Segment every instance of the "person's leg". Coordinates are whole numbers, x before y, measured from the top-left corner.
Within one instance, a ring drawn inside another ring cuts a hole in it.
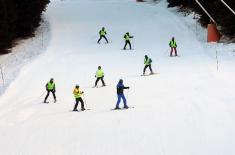
[[[125,41],[125,44],[123,49],[126,50],[126,47],[128,43],[129,42]]]
[[[102,36],[100,36],[99,40],[96,42],[99,44],[102,38]]]
[[[49,96],[50,91],[47,91],[47,94],[44,100],[44,103],[48,102],[47,101],[47,99]]]
[[[95,88],[96,87],[100,79],[99,76],[96,80],[95,84]]]
[[[124,103],[124,108],[128,108],[125,96],[124,95],[123,93],[121,96],[121,97]]]
[[[105,83],[103,78],[105,77],[101,77],[102,85],[105,86]]]
[[[172,56],[173,50],[172,46],[171,49],[170,56]]]
[[[79,100],[81,103],[81,109],[82,111],[85,110],[84,106],[84,102],[82,98],[80,96]]]
[[[108,43],[108,38],[107,40],[106,36],[103,36],[107,43]]]
[[[56,102],[56,98],[55,91],[52,91],[53,96],[54,100],[54,104]]]
[[[178,56],[177,51],[176,47],[175,49],[174,47],[175,52],[175,56]]]
[[[153,73],[153,71],[150,63],[149,68],[152,75]]]
[[[149,65],[145,65],[143,72],[143,76],[145,73],[146,69],[148,66]]]
[[[128,40],[129,48],[132,49],[131,42],[129,41]]]
[[[79,101],[77,97],[75,100],[76,101],[73,111],[77,111],[77,108]]]
[[[118,98],[116,105],[116,108],[114,109],[120,109],[119,106],[121,99],[121,95],[118,94],[117,96]]]

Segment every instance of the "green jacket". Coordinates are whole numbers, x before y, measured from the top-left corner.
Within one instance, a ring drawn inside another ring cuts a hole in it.
[[[177,47],[176,41],[174,40],[175,41],[171,40],[169,44],[170,47],[175,48]]]
[[[99,78],[103,77],[104,75],[104,73],[102,69],[98,69],[96,73],[96,77]]]
[[[147,65],[151,65],[152,61],[150,58],[145,59],[147,58],[144,59],[144,64]]]
[[[46,85],[47,90],[54,90],[55,88],[55,83],[53,82],[54,83],[48,82]]]
[[[76,98],[81,98],[81,96],[83,93],[83,92],[76,88],[75,88],[73,92],[75,98],[78,99]]]
[[[131,40],[129,39],[134,37],[127,34],[126,35],[125,33],[124,38],[126,41],[130,41]]]
[[[99,33],[101,36],[105,36],[107,34],[105,30],[100,30]]]

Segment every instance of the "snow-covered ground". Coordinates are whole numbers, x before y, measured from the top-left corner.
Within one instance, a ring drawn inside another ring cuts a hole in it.
[[[47,47],[50,42],[50,26],[46,18],[43,15],[43,19],[41,23],[41,24],[35,33],[35,37],[30,38],[26,39],[20,40],[17,42],[17,46],[12,48],[12,52],[8,54],[2,55],[0,57],[0,69],[1,73],[0,82],[0,95],[4,92],[11,82],[16,78],[19,73],[19,72],[22,67],[23,66],[31,61],[35,58],[40,54],[45,51]]]
[[[46,13],[46,17],[50,23],[50,37],[46,51],[29,63],[22,67],[19,74],[0,98],[0,154],[9,155],[42,155],[62,155],[66,154],[93,155],[103,154],[108,155],[141,155],[145,154],[152,155],[231,155],[235,154],[235,106],[234,83],[235,71],[235,53],[233,53],[234,45],[215,45],[203,43],[199,38],[200,34],[196,33],[190,17],[184,18],[172,9],[166,9],[166,1],[161,1],[157,4],[145,3],[137,3],[131,0],[65,0],[63,1],[52,1]],[[120,78],[124,78],[124,83],[132,88],[128,91],[128,104],[136,108],[120,111],[111,111],[116,102],[116,94],[115,85]],[[77,113],[71,112],[74,104],[74,99],[72,93],[75,84],[79,84],[85,92],[86,106],[92,110]],[[53,76],[56,82],[58,103],[42,104],[46,82]],[[108,86],[103,88],[96,89],[92,88],[95,79],[94,74],[98,65],[102,66],[105,73],[105,80]],[[145,53],[153,59],[153,68],[157,75],[142,77],[143,61]],[[169,57],[168,41],[173,35],[176,39],[180,57],[174,58]],[[135,50],[129,51],[120,50],[124,46],[123,35],[128,31],[134,36],[133,43]],[[106,27],[111,44],[96,44],[99,30],[102,26]],[[215,50],[218,50],[218,70]]]

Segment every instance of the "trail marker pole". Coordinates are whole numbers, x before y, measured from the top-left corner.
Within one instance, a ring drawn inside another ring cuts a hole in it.
[[[218,51],[216,49],[216,55],[217,67],[217,72],[219,70],[219,66],[218,55]]]
[[[3,84],[3,89],[5,87],[5,83],[3,71],[2,65],[0,63],[1,76]]]

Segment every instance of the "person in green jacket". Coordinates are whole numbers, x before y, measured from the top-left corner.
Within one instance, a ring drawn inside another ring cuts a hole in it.
[[[131,37],[128,31],[124,36],[125,41],[125,45],[123,49],[126,50],[127,43],[129,46],[131,50],[132,48],[131,44],[130,39],[134,37],[132,35]]]
[[[172,54],[174,50],[175,52],[175,56],[179,56],[177,55],[177,51],[176,47],[177,49],[177,44],[174,37],[173,36],[170,42],[169,43],[170,48],[171,46],[171,51],[170,55],[172,58]]]
[[[55,92],[56,92],[54,80],[52,77],[48,83],[47,83],[45,87],[46,87],[47,93],[47,94],[44,100],[44,103],[50,103],[48,102],[47,101],[48,96],[49,98],[50,91],[53,95],[54,99],[54,104],[56,101],[56,97]]]
[[[144,62],[145,66],[143,71],[143,75],[145,75],[145,72],[148,67],[149,67],[151,74],[154,74],[152,70],[151,63],[152,63],[152,59],[150,58],[146,55],[145,54]]]
[[[100,44],[101,39],[103,38],[107,41],[105,42],[108,43],[108,39],[106,37],[107,32],[106,31],[104,27],[102,27],[102,28],[99,32],[100,37],[97,43]]]
[[[104,73],[102,69],[101,70],[101,66],[98,66],[98,71],[97,69],[95,77],[97,78],[95,84],[95,86],[96,88],[98,83],[101,79],[102,83],[102,86],[105,86],[105,83],[103,77],[104,79]]]
[[[80,101],[81,103],[81,110],[84,111],[85,110],[84,103],[84,102],[81,96],[83,96],[81,95],[85,93],[79,89],[79,85],[76,85],[74,91],[73,92],[75,99],[75,103],[76,101],[73,111],[78,111],[77,108]]]

